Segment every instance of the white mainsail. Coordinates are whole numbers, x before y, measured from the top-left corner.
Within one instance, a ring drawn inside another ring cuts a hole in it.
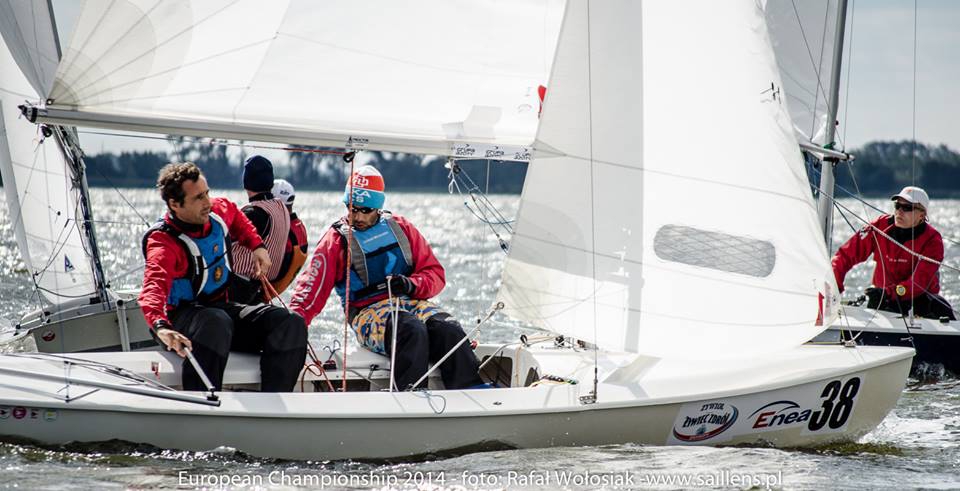
[[[764,11],[788,105],[798,139],[822,146],[830,142],[825,141],[830,93],[830,84],[833,68],[833,54],[837,26],[838,0],[765,0]]]
[[[43,99],[37,91],[53,80],[48,61],[57,57],[54,44],[43,40],[54,40],[48,14],[35,12],[48,22],[29,22],[30,9],[17,9],[16,14],[24,14],[28,17],[6,17],[12,6],[36,5],[36,2],[13,2],[0,8],[4,18],[0,25],[3,35],[0,39],[0,166],[11,220],[23,259],[39,290],[49,302],[55,303],[96,293],[94,276],[81,231],[82,217],[79,209],[80,187],[73,180],[62,150],[55,138],[43,139],[37,126],[23,119],[17,106],[28,101],[35,103]],[[28,26],[22,30],[33,38],[13,34],[22,31],[16,26]]]
[[[596,342],[600,347],[665,357],[720,358],[774,351],[801,344],[812,337],[836,314],[831,301],[837,294],[824,242],[819,238],[815,209],[782,94],[782,85],[762,12],[754,0],[732,2],[612,1],[574,0],[568,5],[535,147],[537,153],[529,167],[500,295],[508,314],[549,330]]]
[[[463,0],[337,1],[171,0],[88,0],[84,5],[50,93],[49,116],[69,124],[272,141],[482,157],[490,146],[521,147],[532,143],[539,109],[538,86],[547,81],[563,8],[562,0],[513,0],[482,2]]]

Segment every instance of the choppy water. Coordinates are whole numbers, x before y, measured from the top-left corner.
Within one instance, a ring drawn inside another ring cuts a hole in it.
[[[703,448],[620,445],[594,447],[500,451],[407,463],[319,462],[287,462],[253,458],[230,451],[176,452],[120,443],[49,448],[13,443],[0,443],[0,487],[51,489],[190,488],[228,483],[227,488],[327,488],[486,489],[524,486],[532,489],[591,488],[607,483],[629,488],[764,488],[766,484],[785,489],[900,489],[905,488],[960,489],[960,382],[949,380],[906,390],[896,408],[880,427],[857,443],[814,450],[783,450],[760,448]],[[463,321],[470,321],[492,304],[504,256],[489,230],[469,214],[459,197],[437,194],[390,194],[388,206],[411,219],[431,242],[448,275],[448,286],[438,300]],[[160,212],[162,204],[151,189],[93,190],[92,197],[106,273],[115,288],[137,287],[142,277],[139,235]],[[0,318],[12,321],[32,306],[29,278],[16,250],[7,207],[0,204]],[[297,211],[309,227],[312,242],[340,213],[339,193],[300,193],[297,198]],[[935,201],[933,220],[947,240],[947,263],[960,265],[960,201]],[[330,308],[311,325],[311,340],[320,347],[342,337],[341,318]],[[502,319],[484,329],[483,339],[492,342],[516,339],[523,327]],[[944,268],[945,297],[960,306],[960,273]],[[848,276],[847,292],[856,292],[869,281],[870,269],[861,265]],[[497,196],[492,199],[509,217],[515,213],[517,196]],[[838,216],[835,243],[840,244],[851,231]],[[566,477],[571,479],[566,486],[557,480]],[[226,193],[237,201],[240,193]],[[861,214],[861,207],[845,202]]]

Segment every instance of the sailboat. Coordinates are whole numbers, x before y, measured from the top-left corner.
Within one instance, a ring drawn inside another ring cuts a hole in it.
[[[832,249],[835,187],[834,173],[837,163],[851,157],[841,152],[825,152],[817,149],[834,148],[843,42],[848,6],[846,0],[834,0],[826,2],[767,2],[765,10],[778,62],[797,139],[804,143],[804,148],[818,152],[822,159],[818,191],[818,217],[828,249]],[[931,319],[872,309],[859,305],[843,305],[841,314],[825,331],[814,338],[813,342],[852,342],[874,346],[908,346],[916,349],[911,375],[920,379],[937,378],[942,374],[941,369],[960,375],[960,322],[943,319]]]
[[[70,127],[25,125],[17,106],[27,101],[38,101],[52,89],[60,53],[49,4],[39,7],[28,2],[1,2],[0,23],[4,37],[0,43],[0,136],[0,167],[17,245],[34,285],[32,293],[38,304],[37,309],[24,315],[4,341],[15,346],[27,335],[39,350],[49,352],[139,349],[154,345],[136,302],[136,292],[119,292],[108,288],[97,243],[85,172],[76,132]]]
[[[23,108],[33,122],[163,130],[176,123],[183,133],[222,137],[245,135],[343,147],[419,151],[452,156],[484,148],[531,161],[495,310],[554,333],[544,339],[476,347],[487,378],[502,388],[454,390],[386,391],[390,360],[363,352],[327,360],[350,374],[347,393],[323,392],[323,382],[310,374],[293,394],[228,391],[207,394],[176,391],[181,361],[168,352],[0,355],[0,434],[52,443],[118,439],[170,448],[203,450],[225,445],[256,456],[297,459],[378,459],[483,449],[611,444],[808,446],[856,439],[875,428],[897,402],[914,352],[910,348],[803,345],[837,317],[837,294],[787,109],[762,8],[756,2],[570,1],[566,3],[539,123],[531,140],[524,140],[522,120],[536,113],[500,112],[476,102],[508,84],[473,79],[495,69],[496,50],[471,52],[477,59],[445,59],[469,86],[415,87],[408,98],[401,83],[356,103],[377,106],[379,115],[315,103],[323,97],[351,99],[343,94],[312,94],[280,100],[276,94],[292,94],[316,69],[301,63],[312,49],[330,45],[343,33],[310,12],[316,8],[344,8],[373,26],[395,24],[394,2],[293,2],[286,4],[165,3],[156,10],[140,11],[128,3],[87,3],[71,45],[79,51],[60,62],[54,87],[44,103]],[[457,35],[449,41],[374,38],[362,56],[377,52],[386,78],[396,69],[404,77],[438,67],[409,63],[391,49],[456,49]],[[226,387],[256,388],[256,357],[233,354],[227,366]],[[212,57],[210,49],[243,57],[237,46],[254,46],[261,64],[254,70]],[[248,70],[241,86],[197,76],[211,61],[218,70]],[[477,16],[425,16],[464,20],[451,26],[460,36],[485,35],[490,23],[472,24]],[[139,44],[93,29],[102,25],[150,25],[152,30],[131,29]],[[436,13],[458,8],[497,11],[503,4],[435,2]],[[463,101],[459,122],[431,101]],[[235,24],[255,10],[259,38]],[[329,126],[343,109],[345,131]],[[731,141],[749,141],[749,148],[730,152]],[[278,70],[274,63],[291,62],[300,72]],[[408,113],[405,104],[428,103],[420,112]],[[150,63],[137,63],[136,52],[150,53]],[[518,10],[542,3],[511,2]]]

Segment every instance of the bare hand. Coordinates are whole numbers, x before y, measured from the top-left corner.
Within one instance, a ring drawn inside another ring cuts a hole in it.
[[[269,254],[265,248],[256,248],[253,252],[256,263],[256,268],[254,272],[254,277],[259,278],[268,272],[272,264]]]
[[[189,338],[178,332],[172,329],[166,328],[157,329],[157,336],[169,350],[175,351],[181,357],[185,358],[186,356],[185,348],[192,350],[192,344]]]

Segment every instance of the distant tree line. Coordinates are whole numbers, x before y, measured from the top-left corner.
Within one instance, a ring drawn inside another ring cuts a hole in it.
[[[148,187],[155,185],[158,169],[172,161],[192,161],[201,166],[212,188],[241,188],[244,159],[251,153],[243,149],[239,155],[228,155],[227,146],[200,142],[187,138],[172,136],[170,153],[154,152],[139,152],[105,153],[84,156],[90,186]],[[383,175],[389,189],[416,191],[446,191],[449,182],[445,159],[440,157],[388,152],[365,152],[364,161],[377,167]],[[339,154],[318,152],[318,147],[292,146],[303,151],[292,151],[287,162],[274,162],[276,177],[288,179],[297,189],[330,190],[342,189],[350,167]],[[460,165],[481,188],[492,193],[520,193],[526,172],[526,163],[494,162],[488,166],[487,161],[459,161]]]
[[[836,176],[838,185],[852,192],[860,191],[865,196],[888,196],[894,194],[906,185],[914,185],[924,188],[934,198],[960,198],[960,154],[943,145],[926,145],[912,141],[878,141],[869,143],[858,149],[851,151],[856,157],[851,164],[842,163],[837,166]],[[837,197],[845,196],[842,190],[838,190]]]
[[[842,163],[837,166],[837,184],[848,190],[868,196],[890,195],[904,186],[913,184],[923,187],[935,198],[960,198],[960,154],[943,145],[926,145],[910,141],[891,142],[877,141],[851,151],[856,157],[852,164]],[[170,161],[192,160],[201,166],[214,188],[240,188],[242,164],[249,152],[244,151],[239,155],[228,155],[226,146],[204,143],[180,137],[171,137],[170,153],[152,152],[123,152],[119,154],[107,153],[86,156],[88,182],[95,186],[154,186],[158,169]],[[389,188],[416,191],[444,191],[449,182],[443,158],[388,152],[367,152],[365,156],[383,174]],[[288,162],[275,162],[275,175],[290,180],[298,189],[337,190],[342,188],[349,168],[338,154],[315,152],[316,147],[296,147],[305,151],[291,153]],[[478,186],[493,193],[520,193],[526,170],[526,164],[507,162],[460,161],[461,166]],[[808,170],[811,182],[815,185],[819,182],[819,170],[810,163]],[[837,197],[844,197],[844,191],[837,190]]]

